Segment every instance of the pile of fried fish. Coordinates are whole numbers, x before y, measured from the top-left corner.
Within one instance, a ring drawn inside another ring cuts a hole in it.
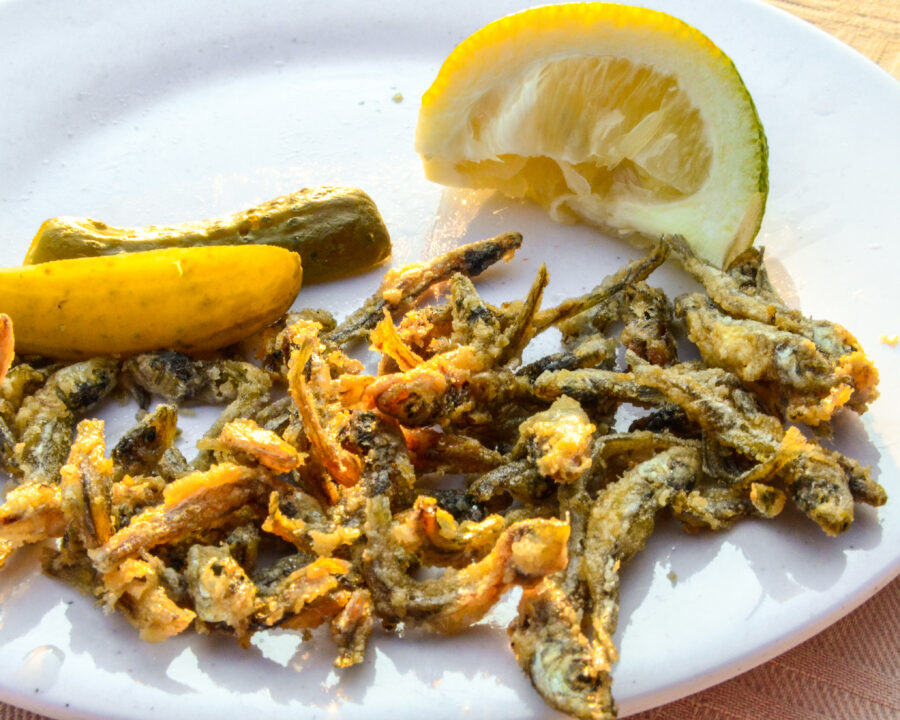
[[[483,301],[470,279],[516,251],[523,238],[513,232],[459,248],[425,263],[388,271],[377,293],[339,325],[322,309],[288,313],[281,323],[217,359],[195,359],[169,351],[64,364],[21,357],[9,367],[0,392],[0,464],[16,481],[0,506],[0,565],[22,546],[44,541],[44,571],[73,584],[127,618],[147,641],[157,642],[188,629],[231,634],[246,647],[255,632],[275,627],[307,631],[328,624],[340,668],[363,662],[375,619],[389,631],[412,627],[453,634],[480,620],[510,587],[522,586],[521,602],[508,632],[518,663],[550,706],[579,718],[612,718],[617,713],[610,687],[621,567],[644,546],[660,517],[674,517],[689,532],[726,529],[743,517],[773,518],[790,502],[830,536],[848,529],[857,502],[880,506],[887,497],[865,466],[822,445],[839,410],[862,413],[877,395],[877,372],[852,335],[836,324],[807,318],[784,303],[767,278],[762,251],[750,248],[724,272],[698,259],[679,236],[668,237],[581,296],[542,308],[549,273],[541,266],[526,297],[497,307]],[[102,420],[84,418],[117,388],[140,405],[135,425],[107,453]],[[176,446],[178,408],[211,403],[225,406],[189,460]],[[670,257],[705,289],[672,299],[646,280]],[[526,364],[522,350],[551,326],[562,335],[560,351]],[[347,353],[362,340],[381,355],[375,374]],[[693,359],[679,359],[678,344],[691,347]],[[622,428],[620,408],[628,406],[633,420]]]

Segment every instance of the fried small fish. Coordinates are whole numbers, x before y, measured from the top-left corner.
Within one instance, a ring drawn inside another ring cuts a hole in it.
[[[265,495],[265,478],[258,469],[227,463],[214,466],[206,471],[195,471],[165,487],[163,504],[149,508],[131,518],[129,524],[112,535],[105,543],[88,553],[99,571],[108,572],[124,559],[188,535],[229,524],[234,512],[250,504],[259,504]]]
[[[382,319],[384,310],[403,311],[410,308],[415,301],[434,284],[450,278],[453,274],[458,272],[470,277],[478,276],[490,266],[503,259],[508,260],[521,245],[522,237],[520,233],[507,233],[490,239],[472,243],[454,249],[427,262],[390,270],[385,276],[378,291],[367,300],[363,306],[349,316],[332,331],[323,335],[323,341],[330,345],[341,345],[364,336]]]
[[[112,450],[111,456],[115,466],[117,479],[126,475],[135,475],[152,472],[156,468],[164,453],[172,446],[177,432],[177,406],[169,404],[159,404],[150,412],[143,415],[135,425],[124,433]]]
[[[599,658],[593,646],[581,630],[579,618],[563,592],[548,578],[534,587],[524,589],[518,607],[518,613],[508,629],[511,644],[517,660],[537,691],[551,707],[581,720],[611,720],[617,716],[617,708],[611,692],[612,681],[608,665]]]
[[[24,399],[15,417],[15,432],[17,439],[15,464],[25,481],[42,483],[58,482],[60,469],[66,460],[79,416],[106,397],[116,385],[119,362],[112,358],[96,358],[63,367],[52,374],[39,390]]]
[[[707,361],[740,372],[740,359],[729,356],[736,353],[745,358],[752,347],[762,354],[765,370],[755,361],[751,375],[767,371],[792,391],[786,405],[789,419],[815,425],[827,422],[839,407],[845,406],[862,414],[877,396],[878,372],[854,336],[837,323],[809,318],[782,303],[764,275],[761,291],[738,272],[729,274],[696,257],[682,237],[666,236],[664,241],[685,270],[704,286],[711,302],[734,320],[708,317],[694,319],[693,335],[702,341],[699,346]],[[817,373],[823,375],[814,391],[804,390],[808,384],[815,381]],[[744,335],[747,347],[746,353],[737,344],[739,335]],[[718,329],[724,325],[732,330],[727,334]],[[727,347],[719,348],[718,343],[728,339]],[[828,386],[827,393],[820,388],[823,382]],[[713,335],[708,342],[702,340],[709,334]],[[743,324],[732,320],[751,321]],[[793,382],[784,383],[786,377]]]
[[[396,552],[397,545],[392,539],[390,506],[386,497],[375,497],[368,501],[366,532],[368,540],[363,557],[363,574],[378,616],[392,624],[401,622],[426,628],[438,633],[455,633],[481,619],[507,589],[515,584],[528,586],[565,567],[567,561],[566,544],[568,537],[568,524],[555,519],[537,519],[518,522],[504,530],[489,553],[481,560],[457,570],[445,570],[443,576],[419,581],[410,577]]]
[[[0,542],[3,550],[0,554],[0,568],[13,551],[20,547],[50,538],[60,537],[66,531],[66,518],[62,509],[61,494],[59,484],[30,482],[11,489],[7,494],[5,500],[0,506]]]

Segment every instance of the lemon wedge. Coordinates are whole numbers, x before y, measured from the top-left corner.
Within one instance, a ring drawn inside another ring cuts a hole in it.
[[[454,48],[421,101],[414,148],[422,156],[426,178],[455,187],[492,188],[512,197],[537,201],[559,222],[584,221],[629,239],[654,238],[663,233],[681,233],[699,255],[721,267],[750,245],[759,229],[768,193],[767,142],[753,100],[731,60],[701,32],[676,18],[658,11],[607,3],[581,3],[539,7],[510,15],[485,26]]]

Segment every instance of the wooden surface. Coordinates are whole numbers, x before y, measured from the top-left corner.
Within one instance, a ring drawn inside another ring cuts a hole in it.
[[[900,0],[768,0],[769,3],[793,14],[824,30],[855,49],[881,66],[896,78],[900,80]]]
[[[900,717],[900,604],[900,580],[895,580],[888,588],[839,623],[790,652],[736,678],[706,691],[652,711],[633,716],[632,720],[775,720],[836,720],[840,718],[895,718]],[[865,55],[900,80],[900,0],[766,0],[772,4],[814,24]],[[39,716],[0,703],[0,720],[39,720]]]

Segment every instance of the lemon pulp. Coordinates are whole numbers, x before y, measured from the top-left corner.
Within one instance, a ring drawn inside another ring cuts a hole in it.
[[[558,221],[583,220],[628,237],[655,237],[662,233],[681,233],[700,255],[720,266],[751,244],[761,221],[767,193],[767,152],[765,135],[749,93],[730,59],[698,30],[662,12],[607,3],[585,3],[539,7],[490,23],[460,44],[449,56],[422,101],[416,133],[416,150],[422,155],[427,178],[452,186],[496,189],[512,197],[537,201]]]

